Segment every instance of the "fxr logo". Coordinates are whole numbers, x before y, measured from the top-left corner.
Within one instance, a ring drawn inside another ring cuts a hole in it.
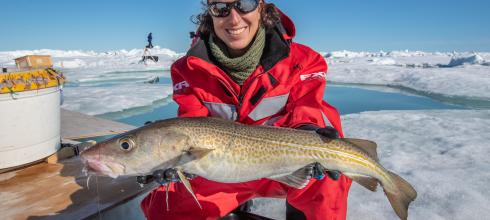
[[[324,80],[326,76],[325,72],[315,72],[317,73],[306,74],[300,75],[300,77],[301,81],[313,79],[320,78],[324,78]]]
[[[184,81],[182,81],[178,83],[173,86],[173,90],[176,91],[186,88],[190,87],[189,86],[188,82]]]

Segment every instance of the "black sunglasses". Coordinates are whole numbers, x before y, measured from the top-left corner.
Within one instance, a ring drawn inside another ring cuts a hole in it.
[[[234,8],[240,12],[245,14],[253,11],[257,8],[259,4],[259,0],[238,0],[236,1],[227,3],[223,2],[217,2],[209,3],[208,6],[208,10],[211,15],[215,17],[227,17],[230,13],[232,9],[233,8]]]

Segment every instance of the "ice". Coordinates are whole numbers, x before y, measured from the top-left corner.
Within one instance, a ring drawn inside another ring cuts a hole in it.
[[[329,65],[328,80],[336,83],[365,84],[400,87],[426,94],[440,95],[445,97],[466,98],[473,100],[488,100],[490,96],[490,61],[490,53],[478,52],[425,52],[421,51],[359,52],[343,51],[323,53]],[[69,51],[47,49],[27,51],[12,51],[0,52],[0,66],[14,67],[13,58],[31,54],[48,54],[53,56],[55,67],[66,72],[69,81],[80,83],[102,79],[110,79],[103,74],[123,71],[130,72],[169,70],[170,64],[184,54],[158,47],[151,49],[152,55],[159,56],[160,60],[157,64],[149,62],[145,65],[139,62],[143,53],[143,49],[122,50],[103,52],[73,50]],[[144,75],[145,79],[154,77],[150,75]]]
[[[488,64],[485,60],[489,60],[490,53],[446,53],[406,52],[381,52],[375,53],[342,51],[340,52],[333,52],[326,55],[329,68],[327,79],[332,82],[358,84],[385,85],[405,88],[428,94],[435,94],[450,97],[463,97],[471,99],[486,100],[490,99],[490,68]],[[467,65],[452,65],[463,63]]]
[[[91,68],[95,68],[99,70],[106,70],[110,71],[115,69],[119,70],[124,69],[128,70],[140,68],[139,62],[144,52],[144,49],[119,50],[115,51],[100,52],[76,50],[65,51],[61,50],[42,49],[40,50],[28,50],[8,51],[0,52],[0,65],[7,66],[14,66],[14,60],[15,58],[27,55],[51,55],[54,63],[55,68],[69,69],[80,68],[84,69]],[[183,55],[168,49],[155,46],[151,51],[151,55],[159,56],[161,62],[155,65],[145,66],[146,69],[153,68],[168,68],[173,61]]]
[[[111,112],[116,112],[137,107],[152,105],[156,101],[164,99],[172,95],[172,86],[168,83],[164,83],[148,84],[148,80],[156,77],[163,78],[169,78],[169,72],[164,70],[136,70],[139,68],[131,68],[131,70],[125,71],[118,71],[108,72],[95,69],[89,70],[77,69],[73,70],[67,69],[64,72],[68,79],[68,82],[63,90],[64,100],[63,108],[91,115],[96,115]]]
[[[475,55],[458,57],[454,57],[452,58],[447,66],[448,67],[454,67],[463,65],[467,64],[471,65],[472,64],[483,64],[487,63],[480,55],[476,54]]]
[[[144,51],[143,49],[121,50],[104,52],[84,51],[78,50],[68,51],[47,49],[27,51],[14,51],[0,52],[0,66],[5,66],[14,69],[14,58],[29,55],[51,55],[54,63],[54,68],[61,70],[68,80],[63,90],[64,98],[63,108],[93,115],[121,111],[132,108],[151,105],[156,101],[164,99],[172,95],[172,88],[170,83],[150,84],[146,83],[149,79],[170,77],[169,70],[171,64],[182,55],[170,50],[156,46],[151,51],[151,55],[160,57],[158,63],[151,62],[143,63],[139,62]]]
[[[426,111],[419,111],[390,111],[368,112],[343,116],[343,125],[346,136],[367,139],[377,142],[380,161],[387,168],[397,173],[410,182],[418,192],[418,197],[411,205],[409,211],[409,219],[490,219],[490,185],[490,150],[488,143],[490,136],[490,110],[442,110]],[[348,208],[348,219],[397,219],[389,203],[381,189],[374,193],[363,188],[354,182],[349,195]],[[253,212],[277,219],[285,219],[284,199],[258,199]]]
[[[396,63],[397,62],[393,59],[389,58],[373,58],[375,59],[367,60],[371,62],[371,64],[378,65],[395,65]]]
[[[116,112],[140,106],[147,106],[158,100],[162,100],[172,95],[172,88],[170,85],[156,84],[147,84],[141,83],[137,84],[122,85],[107,87],[83,87],[65,88],[63,92],[64,94],[64,103],[61,107],[71,110],[91,115],[96,115],[111,112]]]
[[[439,110],[437,111],[391,111],[367,112],[343,116],[343,126],[347,136],[375,140],[379,146],[378,150],[382,164],[391,169],[412,183],[419,193],[417,200],[410,206],[409,219],[490,219],[490,186],[490,150],[488,143],[490,136],[490,110]],[[8,51],[0,53],[0,66],[15,68],[14,58],[31,54],[47,54],[52,56],[56,68],[62,70],[68,79],[64,89],[65,102],[62,107],[84,113],[94,115],[151,105],[157,101],[170,97],[172,90],[169,80],[169,69],[172,62],[183,55],[164,48],[154,47],[151,53],[160,57],[159,63],[139,63],[144,49],[121,50],[102,52],[74,50],[70,51],[56,50]],[[488,101],[490,97],[490,53],[458,52],[426,52],[418,51],[364,52],[338,51],[323,53],[329,64],[328,80],[341,83],[383,85],[402,87],[426,93],[479,99]],[[386,198],[382,192],[373,193],[353,184],[349,200],[348,219],[397,219]],[[277,219],[284,219],[285,211],[283,199],[258,199],[253,207],[254,212]],[[149,84],[144,82],[155,77],[160,77],[160,84]]]
[[[409,50],[401,51],[393,51],[387,52],[383,51],[375,52],[359,52],[343,50],[341,51],[335,51],[327,53],[323,52],[324,56],[328,58],[350,58],[371,57],[416,57],[432,55],[438,55],[442,53],[431,53],[420,51],[407,51]]]

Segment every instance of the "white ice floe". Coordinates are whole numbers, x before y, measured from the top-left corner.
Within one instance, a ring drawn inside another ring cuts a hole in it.
[[[480,64],[484,65],[487,63],[480,55],[476,54],[469,56],[462,56],[454,57],[452,58],[447,66],[448,67],[452,67],[464,65],[469,65]]]
[[[107,72],[95,69],[94,70],[80,69],[67,69],[63,72],[67,77],[68,81],[63,89],[64,103],[61,107],[91,115],[101,114],[111,112],[115,112],[137,107],[152,105],[154,101],[161,100],[171,96],[172,92],[172,87],[169,83],[165,84],[163,83],[151,84],[147,83],[149,79],[160,78],[169,80],[169,72],[164,70],[146,70],[142,67],[139,71],[137,67],[127,71],[124,70],[120,71]]]
[[[104,69],[108,71],[115,69],[119,70],[124,69],[128,70],[136,68],[139,68],[141,58],[144,53],[144,49],[121,50],[104,52],[74,50],[66,51],[60,50],[42,49],[40,50],[28,50],[8,51],[0,52],[0,65],[5,66],[15,66],[14,59],[26,55],[51,55],[54,63],[55,68],[69,69],[78,68],[84,68],[89,69],[91,68]],[[160,60],[160,62],[145,68],[149,68],[168,67],[176,59],[183,55],[168,49],[155,46],[151,51],[151,55],[158,56]]]
[[[468,98],[479,100],[488,100],[490,96],[490,53],[454,52],[446,53],[413,51],[367,52],[337,51],[325,54],[329,67],[328,80],[333,82],[358,84],[386,85],[406,88],[430,94]],[[72,51],[51,50],[15,51],[0,52],[0,66],[13,68],[14,64],[13,58],[30,54],[48,54],[53,56],[55,67],[65,72],[69,82],[66,88],[67,94],[76,94],[69,91],[81,86],[95,86],[104,82],[115,83],[108,81],[116,79],[139,82],[154,76],[162,76],[163,72],[154,74],[150,71],[167,71],[166,76],[173,61],[184,55],[158,46],[151,50],[152,54],[158,56],[160,60],[157,64],[150,61],[146,64],[140,62],[144,49],[121,50],[105,52],[83,51],[76,50]],[[91,110],[87,112],[101,112]],[[135,74],[131,72],[140,72]]]
[[[383,51],[375,52],[359,52],[344,50],[340,51],[335,51],[327,53],[323,52],[321,54],[328,58],[344,58],[377,57],[391,57],[395,58],[404,57],[414,57],[429,56],[436,55],[449,54],[447,53],[442,53],[438,52],[432,53],[420,51],[407,51],[409,50],[401,51],[393,51],[387,52]]]
[[[490,68],[486,60],[490,60],[490,53],[425,53],[421,52],[405,53],[394,52],[384,53],[357,53],[341,58],[337,56],[326,58],[329,65],[329,71],[327,78],[331,82],[397,86],[431,94],[438,94],[448,96],[467,97],[475,99],[481,99],[488,100],[490,97]]]
[[[413,185],[418,192],[418,197],[411,205],[409,211],[409,219],[430,219],[434,220],[455,219],[490,219],[490,169],[490,149],[487,144],[490,139],[490,110],[435,110],[433,111],[390,111],[368,112],[343,116],[343,125],[346,136],[372,140],[378,143],[378,152],[381,163],[387,168],[399,174]],[[348,219],[397,219],[389,203],[381,189],[374,193],[363,188],[354,182],[349,196],[348,207]],[[257,199],[253,212],[277,219],[284,219],[285,215],[284,200],[280,199]]]
[[[171,97],[172,89],[169,84],[148,84],[148,79],[159,77],[169,79],[169,69],[171,64],[182,55],[167,49],[156,46],[151,51],[151,55],[159,56],[159,63],[149,62],[145,63],[139,62],[144,54],[144,49],[123,50],[104,52],[84,51],[76,50],[72,51],[52,50],[12,51],[0,52],[0,66],[5,66],[14,69],[14,58],[29,55],[51,55],[56,69],[61,70],[67,78],[67,82],[64,88],[64,103],[62,107],[68,109],[92,115],[115,112],[136,107],[151,105],[155,101]]]
[[[378,65],[395,65],[396,63],[397,62],[393,59],[389,58],[375,58],[373,59],[367,60],[371,62],[371,64]]]
[[[172,88],[171,85],[135,83],[133,84],[128,84],[105,87],[91,87],[93,86],[68,87],[64,89],[64,103],[61,107],[71,110],[91,115],[96,115],[111,112],[116,112],[136,107],[152,105],[154,101],[161,100],[171,96],[172,92]]]

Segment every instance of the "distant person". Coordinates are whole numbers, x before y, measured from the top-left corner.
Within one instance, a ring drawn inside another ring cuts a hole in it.
[[[153,48],[152,39],[152,33],[150,32],[147,37],[148,43],[147,48],[151,48],[149,49]]]

